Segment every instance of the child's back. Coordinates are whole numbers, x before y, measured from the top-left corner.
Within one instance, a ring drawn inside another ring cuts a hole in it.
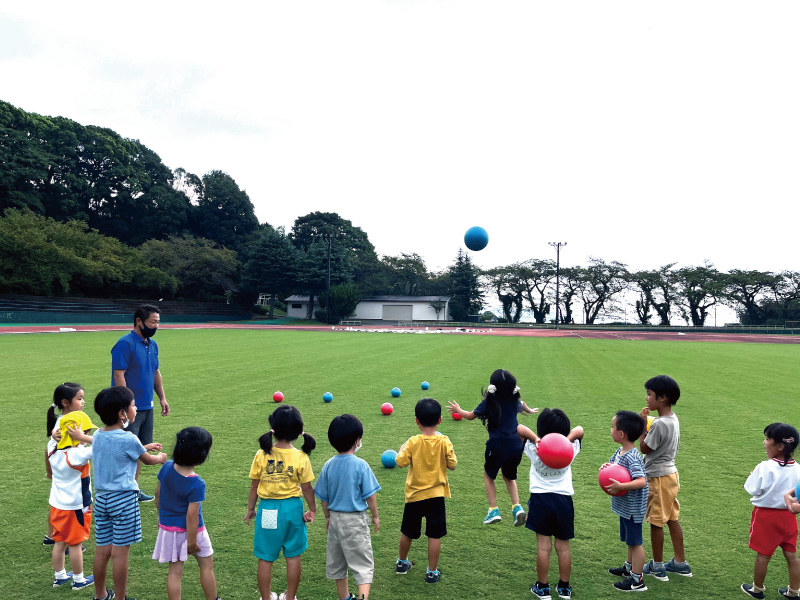
[[[338,454],[327,461],[322,469],[314,492],[327,502],[330,510],[341,512],[360,512],[367,509],[366,499],[379,491],[380,487],[368,463],[353,454]]]
[[[396,464],[401,467],[410,466],[405,483],[405,499],[407,503],[435,497],[451,497],[447,470],[455,468],[457,461],[452,443],[447,436],[437,433],[432,435],[418,434],[409,439],[396,457]]]

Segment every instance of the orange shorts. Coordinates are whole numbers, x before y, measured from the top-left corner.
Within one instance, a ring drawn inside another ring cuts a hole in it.
[[[63,510],[55,508],[51,506],[50,511],[50,522],[53,527],[53,533],[52,538],[57,542],[65,542],[68,546],[72,546],[80,544],[88,539],[90,535],[92,511],[90,506],[86,513],[81,510]]]
[[[652,525],[662,528],[666,526],[668,521],[678,521],[680,512],[680,505],[677,499],[677,495],[680,488],[678,472],[659,477],[647,477],[648,489],[648,494],[645,520]]]

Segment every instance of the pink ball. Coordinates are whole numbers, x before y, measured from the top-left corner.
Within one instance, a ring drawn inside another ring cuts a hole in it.
[[[452,417],[455,421],[459,421],[463,418],[461,414],[459,413],[454,412],[453,414],[452,412]]]
[[[621,496],[626,494],[628,490],[623,490],[615,494],[610,494],[606,489],[607,486],[611,484],[610,479],[613,479],[621,483],[626,483],[631,481],[631,477],[630,474],[626,468],[618,464],[606,463],[601,466],[598,476],[598,481],[603,491],[610,495]]]
[[[284,400],[284,395],[281,391],[276,391],[272,396],[274,401],[276,402],[280,402]]]
[[[546,466],[555,469],[560,469],[568,466],[572,461],[574,457],[574,451],[571,443],[564,435],[557,433],[550,433],[541,438],[538,445],[538,453],[539,457]]]
[[[383,415],[389,415],[393,413],[393,405],[390,403],[386,402],[381,405],[381,411]]]

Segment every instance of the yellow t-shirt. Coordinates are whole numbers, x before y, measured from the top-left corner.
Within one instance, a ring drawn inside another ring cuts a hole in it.
[[[425,435],[419,434],[409,439],[396,457],[396,464],[401,467],[410,466],[405,484],[405,503],[414,502],[430,498],[451,496],[447,474],[447,468],[456,466],[457,460],[452,443],[447,436],[439,434],[431,435]]]
[[[251,468],[249,478],[260,481],[257,492],[260,498],[281,499],[301,496],[300,484],[312,481],[314,476],[309,458],[303,451],[294,448],[283,449],[273,446],[271,454],[267,455],[260,449],[255,456]]]

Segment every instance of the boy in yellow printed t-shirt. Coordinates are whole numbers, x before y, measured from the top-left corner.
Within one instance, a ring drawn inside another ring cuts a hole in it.
[[[441,406],[434,398],[422,398],[415,407],[416,422],[421,432],[404,443],[396,457],[396,464],[401,467],[410,466],[405,485],[405,505],[401,529],[401,538],[399,548],[399,557],[396,564],[396,574],[403,575],[409,571],[413,563],[407,558],[413,540],[421,536],[421,519],[426,518],[426,535],[428,539],[428,566],[425,578],[426,583],[437,583],[441,577],[438,568],[442,537],[447,534],[444,497],[450,498],[450,489],[446,470],[456,470],[457,460],[453,447],[448,437],[436,431],[441,419]]]

